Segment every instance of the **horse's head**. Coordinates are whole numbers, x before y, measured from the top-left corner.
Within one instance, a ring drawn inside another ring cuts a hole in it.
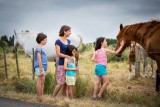
[[[124,41],[124,45],[121,50],[117,56],[120,57],[121,57],[122,52],[126,49],[126,46],[127,48],[130,44],[130,42],[128,36],[129,38],[129,32],[127,30],[128,26],[123,27],[122,23],[120,26],[120,30],[117,36],[116,51],[120,46],[120,44],[123,39]]]
[[[130,48],[130,54],[135,54],[136,42],[135,41],[131,41]]]

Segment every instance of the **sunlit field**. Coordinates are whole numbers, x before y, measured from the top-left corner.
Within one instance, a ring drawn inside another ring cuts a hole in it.
[[[128,60],[122,61],[109,61],[107,67],[107,69],[109,73],[109,86],[107,87],[105,93],[104,91],[103,101],[91,100],[95,78],[94,71],[95,63],[91,62],[90,58],[91,58],[93,50],[94,49],[90,49],[80,53],[79,64],[79,74],[77,74],[77,81],[74,94],[75,98],[71,100],[65,98],[61,96],[61,93],[59,93],[58,97],[55,99],[52,98],[52,92],[54,89],[55,84],[51,87],[47,89],[50,90],[45,94],[43,99],[44,99],[41,103],[67,107],[107,107],[118,107],[116,106],[125,107],[145,107],[152,106],[150,107],[160,106],[160,97],[155,91],[155,79],[151,79],[151,69],[150,64],[148,68],[149,73],[147,74],[150,75],[146,78],[141,77],[137,78],[134,77],[134,72],[132,72],[132,77],[129,81],[128,79],[129,67]],[[21,90],[21,92],[16,90],[16,86],[15,84],[17,80],[20,81],[25,78],[27,80],[33,82],[34,86],[36,83],[37,77],[36,75],[34,80],[31,78],[33,77],[32,70],[32,63],[30,58],[24,54],[22,53],[18,53],[19,68],[20,74],[20,79],[18,79],[15,56],[13,53],[9,52],[6,54],[8,76],[8,79],[5,78],[3,55],[2,50],[0,53],[0,97],[14,98],[29,102],[33,102],[37,103],[35,90],[33,88],[34,92],[30,91],[24,92],[26,91]],[[46,80],[46,84],[50,84],[51,81],[55,82],[55,63],[53,62],[49,62],[48,71],[47,71],[49,75],[53,76],[53,79],[50,79]],[[141,64],[141,72],[142,70],[142,62]],[[126,50],[125,55],[128,51]],[[50,78],[48,77],[46,76],[46,78]],[[35,88],[35,86],[32,87]]]

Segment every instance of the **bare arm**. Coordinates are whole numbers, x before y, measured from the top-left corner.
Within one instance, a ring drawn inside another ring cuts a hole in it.
[[[41,59],[41,55],[40,52],[37,52],[38,63],[40,70],[41,73],[43,73],[43,68]]]
[[[112,54],[118,54],[121,50],[124,45],[124,40],[123,42],[122,40],[121,45],[115,52],[114,50],[106,49],[106,52]]]
[[[68,68],[67,66],[68,62],[66,58],[64,61],[64,70],[77,70],[77,68]]]
[[[94,53],[91,59],[91,61],[96,62],[98,62],[96,60],[95,53]]]
[[[60,53],[60,46],[58,45],[55,46],[56,51],[56,55],[59,57],[68,58],[70,58],[70,56]]]

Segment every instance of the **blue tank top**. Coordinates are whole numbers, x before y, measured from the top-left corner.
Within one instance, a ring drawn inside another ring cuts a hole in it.
[[[76,71],[74,70],[66,70],[66,75],[69,76],[75,76],[76,75]],[[68,61],[67,67],[70,68],[76,68],[75,59],[75,57],[73,62],[70,62]],[[69,60],[68,58],[66,59]]]

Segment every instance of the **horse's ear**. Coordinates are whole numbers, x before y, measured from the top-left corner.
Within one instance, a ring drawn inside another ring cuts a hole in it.
[[[16,32],[14,28],[14,33],[16,36]]]
[[[123,28],[123,25],[121,23],[120,25],[120,30],[124,29]]]

